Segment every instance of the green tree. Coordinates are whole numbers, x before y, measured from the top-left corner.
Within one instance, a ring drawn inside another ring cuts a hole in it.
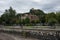
[[[10,9],[6,10],[5,11],[3,15],[1,16],[2,20],[2,24],[4,22],[6,24],[12,24],[16,21],[14,20],[16,15],[16,11],[12,9],[14,8],[10,7]]]
[[[21,18],[21,14],[17,14],[16,17],[16,24],[20,24],[21,26],[21,20],[22,22]]]
[[[0,18],[0,25],[2,23],[1,16]]]
[[[42,22],[44,26],[45,20],[45,14],[42,10],[38,9],[36,9],[32,8],[31,10],[30,8],[30,13],[33,15],[37,15],[40,21],[41,24]]]
[[[49,18],[48,24],[53,28],[55,28],[55,24],[57,23],[57,20],[53,18],[51,18],[50,20]]]
[[[57,19],[59,24],[60,24],[60,12],[56,12]]]
[[[21,19],[21,14],[17,14],[16,17],[17,19]]]
[[[56,28],[54,27],[57,22],[56,15],[53,11],[52,13],[48,13],[47,20],[47,21],[50,26]]]
[[[29,24],[30,23],[30,19],[27,17],[26,16],[25,23],[25,24]]]

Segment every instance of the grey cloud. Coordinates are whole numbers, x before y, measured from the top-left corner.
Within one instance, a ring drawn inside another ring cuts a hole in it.
[[[28,9],[35,8],[41,9],[46,12],[50,12],[59,10],[60,6],[60,0],[0,0],[0,5],[1,3],[0,7],[0,11],[4,12],[4,10],[9,8],[11,6],[18,12],[28,12],[30,10]],[[37,1],[37,2],[36,3],[36,1]]]

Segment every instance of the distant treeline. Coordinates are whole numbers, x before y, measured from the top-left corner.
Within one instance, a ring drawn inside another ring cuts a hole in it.
[[[14,10],[11,6],[10,8],[5,10],[5,12],[1,15],[0,20],[0,25],[30,25],[28,26],[33,25],[40,24],[45,25],[46,24],[51,26],[56,24],[60,24],[60,12],[57,12],[45,13],[41,10],[39,9],[33,9],[35,8],[30,9],[30,11],[26,13],[21,14],[23,13],[17,13],[16,10]]]

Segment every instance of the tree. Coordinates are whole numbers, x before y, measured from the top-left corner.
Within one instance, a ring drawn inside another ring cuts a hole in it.
[[[15,22],[14,18],[15,20],[16,11],[12,9],[14,8],[10,7],[10,9],[6,10],[5,11],[3,15],[1,16],[2,20],[2,24],[4,22],[6,24],[13,24]]]
[[[31,10],[30,8],[30,13],[34,15],[40,16],[45,14],[42,10],[38,9],[36,9],[32,8]]]
[[[17,14],[16,17],[16,24],[20,24],[21,26],[21,20],[22,22],[21,18],[21,14]]]
[[[29,24],[30,23],[30,19],[27,17],[26,16],[25,23],[25,24]]]
[[[0,25],[2,23],[1,16],[0,18]]]
[[[56,15],[53,11],[52,13],[48,13],[47,19],[48,23],[50,26],[55,28],[55,26],[54,26],[57,22]]]
[[[53,28],[55,28],[55,23],[57,23],[57,20],[53,18],[51,18],[50,20],[49,18],[48,24]]]
[[[60,24],[60,12],[56,12],[57,19],[59,24]]]
[[[23,18],[21,21],[21,25],[25,25],[25,20]]]
[[[16,17],[17,19],[21,19],[21,14],[17,14]]]
[[[36,9],[32,8],[31,10],[30,8],[30,13],[33,15],[37,15],[40,21],[41,24],[42,22],[44,26],[45,20],[45,14],[42,10],[38,9]]]
[[[9,15],[12,19],[13,18],[16,16],[16,11],[12,9],[14,8],[10,7],[11,8],[7,10],[9,11]]]

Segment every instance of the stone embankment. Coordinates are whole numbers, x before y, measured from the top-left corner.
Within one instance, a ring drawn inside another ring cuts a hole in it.
[[[34,40],[60,40],[60,31],[58,30],[38,30],[40,29],[37,30],[33,29],[35,30],[30,29],[26,30],[27,29],[19,31],[15,30],[8,29],[4,30],[6,29],[2,30],[0,30],[0,32],[5,33],[7,33],[8,36],[6,37],[11,37],[11,40],[13,37],[13,40],[25,40],[23,39],[27,40],[31,40],[29,39]],[[9,40],[10,40],[10,39],[9,38]]]

